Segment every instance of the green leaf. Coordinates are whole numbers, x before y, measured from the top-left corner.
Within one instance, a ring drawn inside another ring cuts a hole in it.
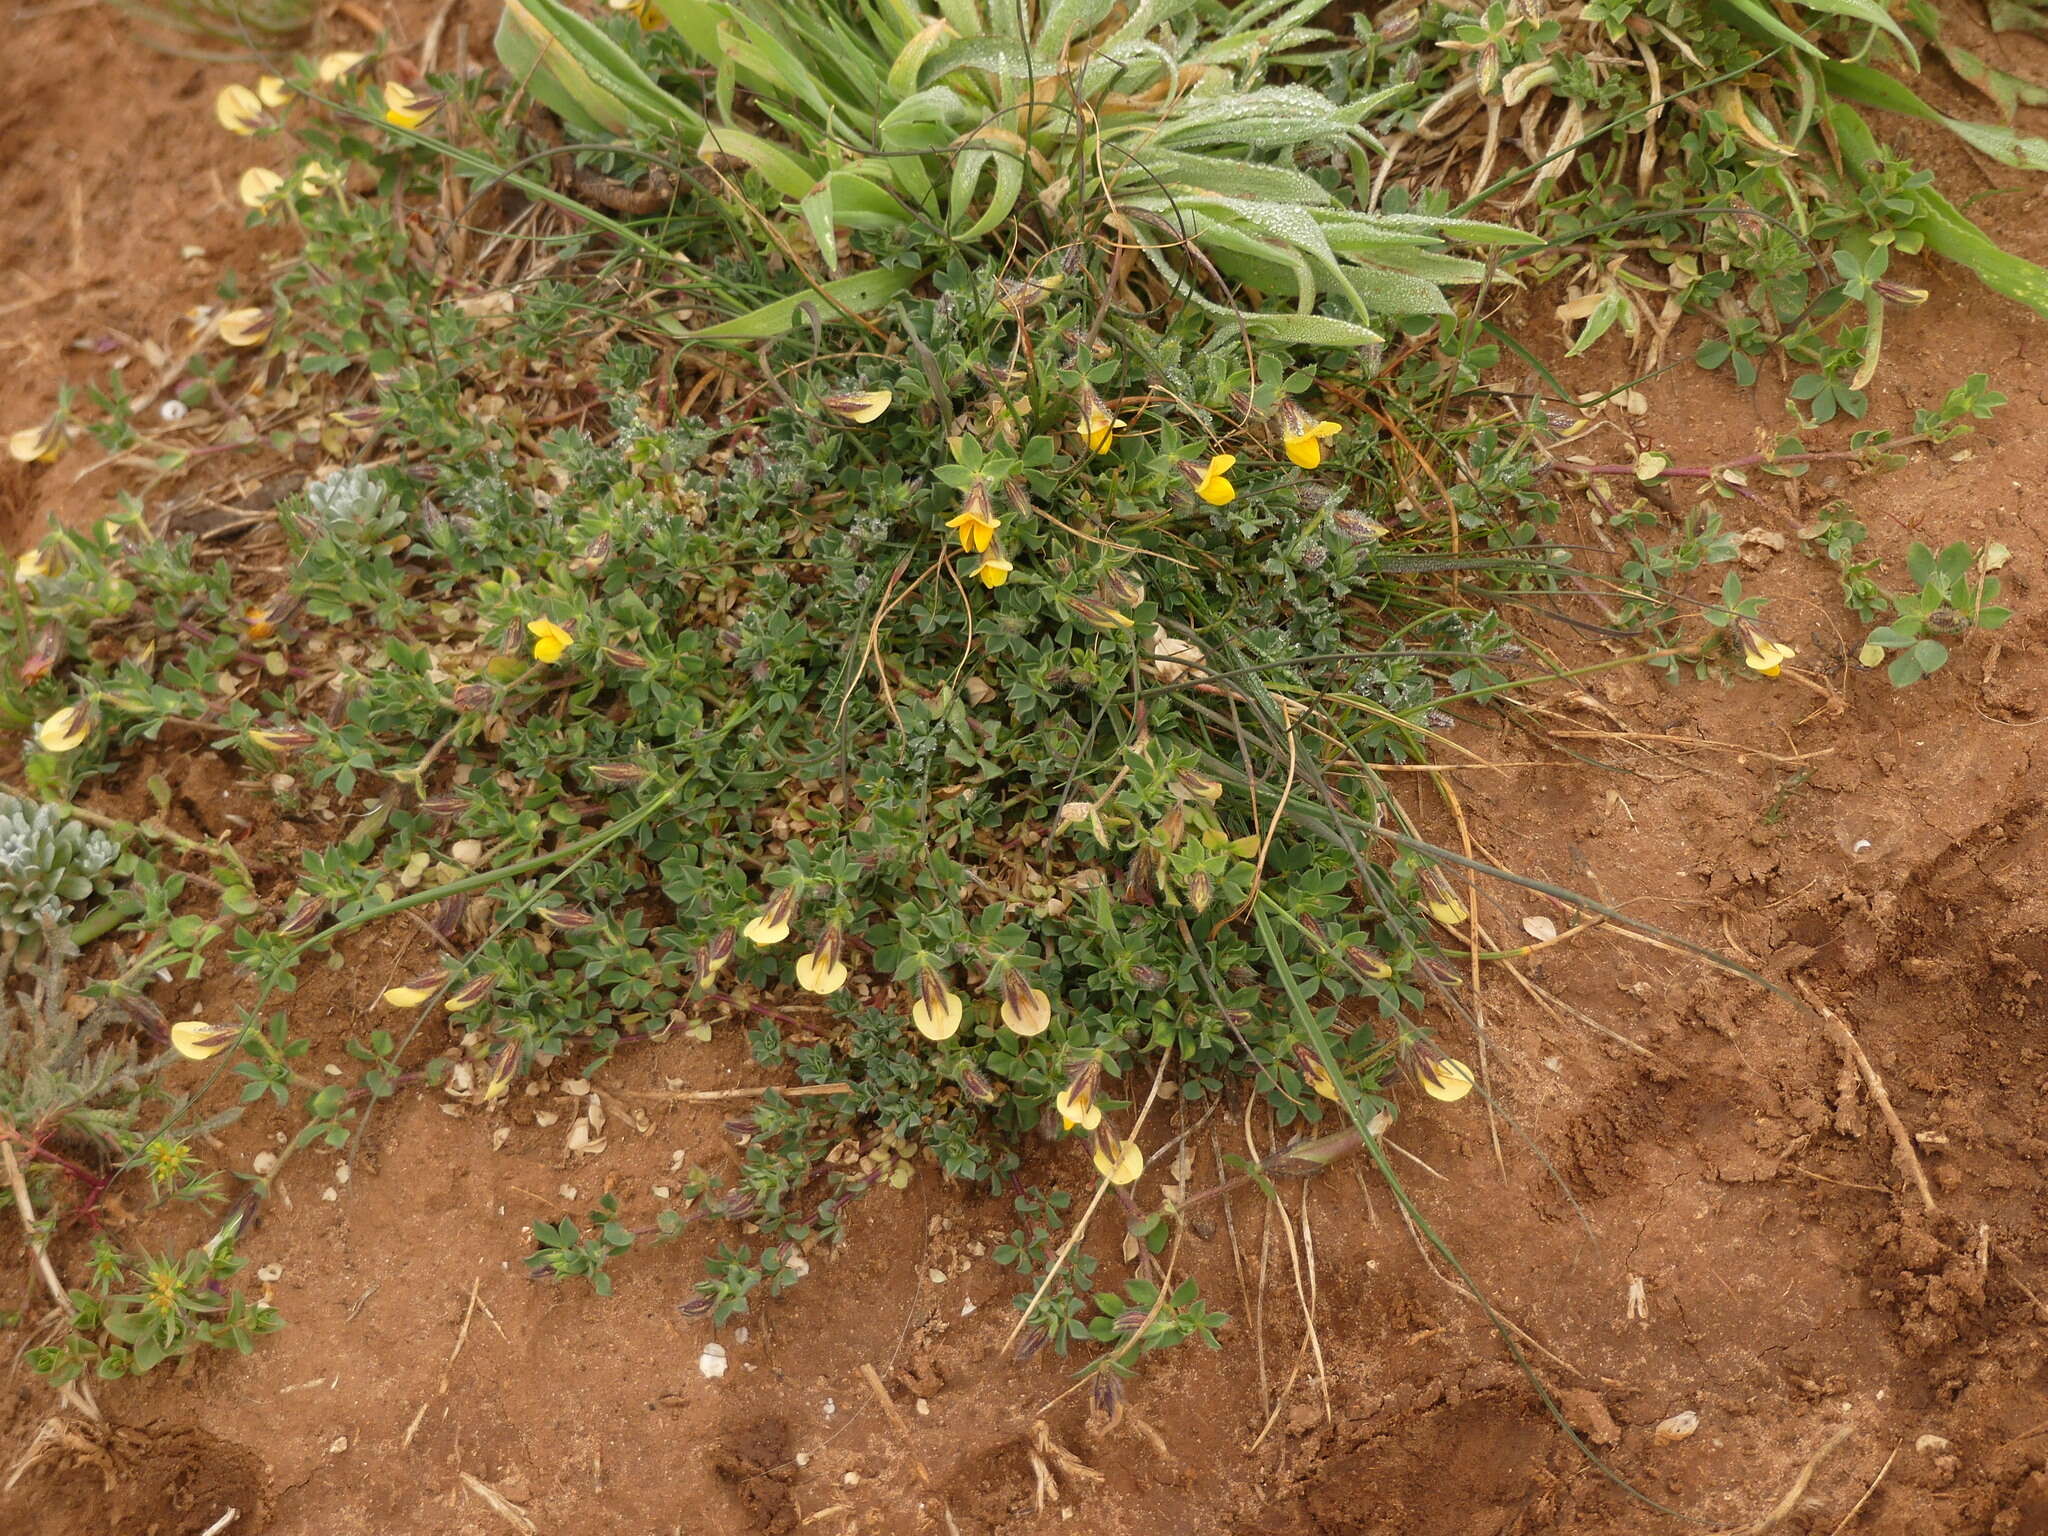
[[[820,324],[835,324],[847,318],[842,310],[860,314],[873,311],[909,289],[922,274],[898,267],[872,269],[824,283],[816,290],[794,294],[738,316],[687,334],[695,340],[763,340],[783,335],[796,325],[800,314],[807,309],[815,311]]]
[[[1907,86],[1885,74],[1865,67],[1828,61],[1820,65],[1820,73],[1829,91],[1840,100],[1898,113],[1941,125],[1997,162],[2019,169],[2048,171],[2048,140],[2019,134],[2013,129],[1948,117],[1931,107]]]

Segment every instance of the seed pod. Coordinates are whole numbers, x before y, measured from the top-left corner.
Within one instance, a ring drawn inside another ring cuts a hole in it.
[[[596,926],[598,921],[593,915],[576,908],[564,906],[537,908],[535,914],[548,928],[563,932],[580,932]]]
[[[632,764],[622,763],[587,765],[586,771],[592,779],[605,786],[620,788],[632,788],[644,783],[650,776],[647,770]]]
[[[1159,837],[1164,847],[1170,851],[1177,850],[1183,841],[1186,833],[1186,814],[1182,806],[1178,803],[1170,808],[1159,824]]]
[[[998,1097],[997,1090],[991,1081],[975,1067],[963,1064],[959,1070],[958,1079],[962,1091],[971,1102],[984,1107],[994,1104]]]
[[[482,682],[470,682],[456,686],[450,697],[450,706],[459,713],[473,713],[490,707],[497,698],[498,690],[490,684]]]
[[[249,736],[252,741],[274,753],[284,754],[313,745],[318,739],[311,730],[299,725],[286,725],[277,727],[255,728],[250,730]]]
[[[603,646],[600,651],[606,660],[616,667],[631,671],[644,670],[651,665],[647,659],[638,653],[621,647],[611,646]]]
[[[677,1304],[676,1310],[685,1318],[692,1320],[702,1319],[710,1316],[715,1306],[715,1299],[712,1295],[699,1294]]]
[[[1146,591],[1144,584],[1122,571],[1112,571],[1103,578],[1097,590],[1099,598],[1109,607],[1127,611],[1138,607],[1145,601]]]
[[[467,807],[467,797],[459,794],[446,793],[422,799],[418,808],[426,814],[441,819],[451,819],[461,814]]]

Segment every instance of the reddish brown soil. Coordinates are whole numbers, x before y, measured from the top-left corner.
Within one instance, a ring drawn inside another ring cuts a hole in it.
[[[1514,767],[1455,776],[1477,843],[1499,863],[1606,899],[1828,999],[1862,1044],[1917,1143],[1939,1209],[1925,1212],[1855,1071],[1809,1015],[1675,953],[1597,931],[1530,958],[1527,976],[1628,1046],[1489,973],[1476,999],[1496,1104],[1413,1109],[1398,1131],[1412,1187],[1587,1442],[1639,1492],[1715,1530],[1760,1519],[1821,1459],[1771,1530],[1989,1536],[2048,1531],[2047,1227],[2048,1063],[2035,1001],[2048,974],[2048,818],[2034,758],[2048,714],[2040,559],[2048,543],[2048,330],[1946,268],[1925,269],[1931,303],[1895,318],[1871,418],[1900,424],[1971,371],[1987,371],[2014,403],[1981,432],[1882,478],[1823,469],[1725,507],[1732,526],[1790,535],[1827,495],[1846,496],[1892,566],[1911,540],[2002,539],[2016,622],[1907,693],[1856,670],[1831,570],[1792,543],[1745,574],[1816,684],[1668,684],[1632,669],[1545,691],[1547,742],[1476,719],[1462,745]],[[484,1483],[546,1530],[697,1533],[930,1531],[1251,1536],[1603,1536],[1700,1528],[1629,1498],[1561,1434],[1485,1319],[1419,1251],[1383,1188],[1346,1170],[1286,1190],[1286,1212],[1247,1195],[1188,1239],[1177,1259],[1236,1320],[1219,1355],[1169,1354],[1133,1382],[1126,1427],[1097,1436],[1055,1356],[1017,1365],[1003,1350],[1015,1284],[987,1258],[1010,1213],[928,1176],[859,1205],[848,1242],[788,1299],[720,1332],[732,1369],[712,1381],[697,1366],[712,1329],[676,1316],[704,1250],[696,1238],[620,1261],[614,1299],[525,1279],[526,1228],[613,1192],[644,1222],[675,1161],[729,1161],[723,1107],[658,1095],[760,1083],[733,1025],[711,1043],[643,1046],[600,1079],[613,1119],[600,1156],[565,1151],[572,1102],[559,1075],[496,1116],[419,1098],[384,1113],[344,1174],[333,1157],[302,1157],[245,1248],[289,1322],[250,1359],[207,1359],[100,1393],[120,1431],[63,1442],[0,1501],[8,1533],[197,1532],[234,1505],[236,1536],[510,1529],[475,1489]],[[167,209],[133,172],[100,183],[112,293],[21,329],[0,404],[48,397],[67,338],[124,305],[131,326],[160,324],[209,285],[147,259],[189,241],[227,250],[240,220],[202,189],[237,165],[205,111],[215,76],[185,95],[90,13],[35,22],[10,65],[29,81],[0,168],[8,250],[67,251],[23,214],[64,204],[48,121],[73,121],[84,166],[115,113],[67,103],[79,70],[130,71],[120,143],[148,134],[169,153]],[[1750,451],[1786,427],[1775,399],[1743,396],[1685,364],[1650,384],[1643,433],[1685,465]],[[279,821],[206,750],[170,745],[145,766],[178,784],[185,830],[220,829],[224,802],[253,819],[246,850],[278,882],[326,824]],[[293,1024],[328,1063],[418,956],[398,931],[305,980]],[[2031,187],[1974,210],[2012,248],[2048,261],[2048,200]],[[1503,944],[1545,900],[1498,887],[1481,910]],[[259,1111],[223,1137],[222,1157],[243,1167],[285,1124]],[[0,1421],[24,1445],[51,1405],[21,1374]],[[1201,1184],[1247,1132],[1222,1115],[1196,1136]],[[1611,386],[1631,369],[1614,345],[1571,365],[1575,386]],[[71,515],[80,505],[9,468],[9,495]],[[1539,620],[1530,635],[1581,664],[1607,653]],[[1986,184],[1967,157],[1918,139],[1954,187]],[[206,986],[164,989],[172,1016],[233,1005]],[[1074,1460],[1040,1448],[1058,1497],[1037,1508],[1034,1423]],[[1665,1445],[1653,1427],[1690,1409],[1699,1432]],[[1078,1189],[1083,1169],[1048,1149],[1042,1171]],[[888,1381],[899,1424],[863,1386],[863,1364]],[[1563,538],[1596,541],[1580,507]]]

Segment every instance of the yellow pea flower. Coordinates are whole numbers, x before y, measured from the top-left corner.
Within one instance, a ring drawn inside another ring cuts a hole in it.
[[[1343,431],[1340,423],[1312,418],[1301,406],[1290,398],[1280,404],[1276,413],[1286,454],[1295,465],[1306,470],[1316,470],[1324,460],[1323,441]]]
[[[917,995],[910,1005],[910,1016],[918,1032],[927,1039],[939,1043],[957,1034],[963,1015],[963,1005],[960,998],[949,990],[939,972],[926,966],[919,974]]]
[[[57,569],[55,561],[48,551],[39,546],[22,551],[15,561],[15,579],[17,583],[26,583],[53,575]]]
[[[170,1030],[170,1043],[181,1056],[194,1061],[206,1060],[237,1041],[243,1032],[239,1026],[218,1025],[202,1020],[188,1020],[173,1024]]]
[[[239,179],[238,192],[240,200],[247,207],[254,209],[266,206],[284,189],[284,179],[280,174],[266,167],[248,168]]]
[[[1006,969],[1001,980],[1001,1021],[1016,1034],[1027,1037],[1036,1036],[1048,1029],[1051,1019],[1050,1000],[1044,991],[1031,987],[1021,974],[1013,969]]]
[[[1113,416],[1099,396],[1091,387],[1084,385],[1078,393],[1079,417],[1076,429],[1093,455],[1107,451],[1114,441],[1115,430],[1126,426],[1127,422]]]
[[[444,1009],[450,1012],[465,1011],[480,1002],[497,984],[497,976],[491,972],[483,972],[448,994],[442,1000]]]
[[[40,426],[19,430],[9,435],[8,442],[8,455],[17,462],[53,463],[60,457],[68,441],[61,416],[53,415]]]
[[[290,87],[282,78],[272,75],[263,75],[258,78],[255,92],[262,105],[269,108],[277,108],[286,104],[291,94]]]
[[[242,84],[231,84],[222,88],[215,100],[216,118],[222,127],[239,136],[251,136],[269,120],[264,103],[255,91]]]
[[[977,479],[968,490],[960,513],[944,525],[956,530],[963,548],[970,553],[985,553],[990,547],[1001,520],[994,513],[987,482]]]
[[[1205,502],[1213,506],[1227,505],[1235,499],[1238,492],[1226,476],[1238,460],[1233,455],[1223,454],[1211,457],[1204,469],[1190,464],[1182,466],[1188,475],[1196,494]]]
[[[1424,896],[1424,907],[1432,918],[1449,928],[1458,928],[1467,922],[1469,914],[1464,904],[1446,878],[1436,869],[1424,869],[1421,874]]]
[[[310,197],[322,195],[342,181],[344,173],[320,161],[310,161],[298,174],[295,185],[296,190],[302,195]]]
[[[776,890],[762,910],[742,930],[743,936],[757,945],[765,947],[777,944],[787,937],[796,911],[798,897],[794,886],[785,886]]]
[[[1102,1110],[1094,1099],[1100,1082],[1101,1068],[1098,1061],[1089,1058],[1075,1066],[1070,1072],[1066,1083],[1054,1099],[1054,1106],[1061,1117],[1064,1129],[1093,1132],[1101,1125]]]
[[[383,116],[386,122],[406,130],[418,130],[436,115],[446,103],[442,96],[415,91],[398,81],[387,81],[381,89],[385,108]]]
[[[521,1051],[517,1043],[508,1042],[490,1057],[485,1078],[476,1093],[477,1102],[489,1104],[503,1097],[508,1093],[520,1062]]]
[[[260,346],[267,340],[271,332],[273,318],[268,310],[257,307],[246,307],[227,311],[220,316],[216,326],[219,338],[231,346],[243,348]]]
[[[1317,1054],[1306,1045],[1297,1045],[1293,1050],[1294,1061],[1303,1078],[1317,1095],[1333,1102],[1341,1102],[1331,1075]]]
[[[1780,675],[1784,663],[1795,657],[1797,653],[1795,649],[1766,635],[1752,623],[1737,617],[1733,626],[1742,647],[1745,664],[1752,670],[1766,677],[1775,678]]]
[[[395,1008],[413,1008],[424,1004],[446,984],[448,976],[447,970],[437,968],[384,991],[382,998],[384,1003]]]
[[[981,563],[974,572],[986,588],[993,589],[1005,584],[1014,567],[1011,561],[998,550],[992,548],[984,553]]]
[[[1112,1184],[1122,1186],[1133,1183],[1143,1174],[1145,1163],[1142,1151],[1134,1141],[1119,1138],[1110,1129],[1098,1127],[1093,1136],[1092,1159],[1097,1171]]]
[[[888,410],[893,401],[893,393],[888,390],[840,392],[826,396],[821,402],[825,409],[849,423],[858,424],[869,424]]]
[[[1431,1048],[1426,1059],[1418,1059],[1415,1069],[1416,1080],[1429,1096],[1445,1103],[1456,1102],[1470,1093],[1477,1080],[1470,1067],[1458,1059],[1436,1052]]]
[[[573,635],[568,629],[547,619],[538,619],[527,623],[527,630],[534,638],[532,653],[534,659],[544,664],[557,663],[573,644]]]
[[[349,72],[367,56],[363,52],[337,51],[323,56],[316,64],[316,77],[322,84],[331,84]]]
[[[36,739],[44,750],[59,754],[71,751],[82,745],[91,733],[97,713],[90,702],[81,702],[59,710],[41,722],[36,731]]]
[[[813,951],[799,958],[794,969],[798,982],[806,990],[819,995],[829,995],[841,989],[848,979],[849,969],[842,958],[843,936],[838,923],[831,923]]]

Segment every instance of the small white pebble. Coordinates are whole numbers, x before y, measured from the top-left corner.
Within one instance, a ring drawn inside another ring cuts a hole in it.
[[[748,1327],[740,1326],[735,1331],[735,1344],[745,1344],[751,1335]]]
[[[1921,1435],[1915,1442],[1915,1450],[1922,1454],[1936,1454],[1950,1450],[1951,1441],[1942,1436],[1930,1433]]]
[[[672,1192],[671,1187],[666,1185],[654,1185],[651,1193],[658,1199],[666,1200],[671,1198]]]
[[[944,1270],[934,1267],[928,1271],[928,1279],[932,1284],[937,1285],[945,1283],[948,1277]]]
[[[1659,1423],[1654,1430],[1655,1439],[1663,1443],[1673,1443],[1690,1437],[1699,1427],[1699,1415],[1695,1411],[1687,1410],[1671,1416]]]
[[[971,1298],[963,1300],[960,1316],[964,1318],[973,1314],[976,1310],[976,1304]]]
[[[708,1379],[722,1378],[727,1373],[728,1363],[726,1352],[722,1345],[712,1342],[705,1345],[700,1353],[698,1365],[701,1374]]]
[[[338,1192],[334,1187],[330,1186],[322,1190],[321,1199],[326,1202],[334,1202],[338,1200]]]
[[[175,423],[183,420],[189,413],[189,408],[182,400],[170,399],[163,402],[159,408],[160,419],[167,423]]]
[[[330,1444],[328,1448],[328,1454],[340,1454],[346,1452],[349,1447],[349,1440],[344,1436],[338,1436]]]
[[[931,1410],[929,1402],[921,1397],[916,1399],[915,1404],[916,1412],[921,1416],[929,1416]]]
[[[252,1171],[259,1177],[269,1178],[279,1165],[278,1155],[267,1151],[257,1153],[252,1160]]]
[[[352,1169],[348,1163],[337,1164],[334,1174],[335,1183],[343,1185],[347,1184],[352,1176]]]
[[[283,1265],[275,1263],[261,1267],[257,1272],[257,1278],[266,1283],[274,1283],[282,1278],[283,1270]]]
[[[860,1476],[856,1471],[849,1470],[843,1475],[842,1480],[843,1485],[849,1487],[859,1486]]]
[[[573,1202],[578,1198],[577,1187],[570,1184],[562,1184],[559,1189],[560,1196],[563,1200]]]
[[[830,1418],[836,1414],[836,1403],[834,1399],[826,1398],[822,1406],[822,1412],[825,1417]]]
[[[804,1468],[808,1466],[810,1461],[810,1453],[806,1452],[797,1452],[794,1458],[795,1464],[800,1468]]]

